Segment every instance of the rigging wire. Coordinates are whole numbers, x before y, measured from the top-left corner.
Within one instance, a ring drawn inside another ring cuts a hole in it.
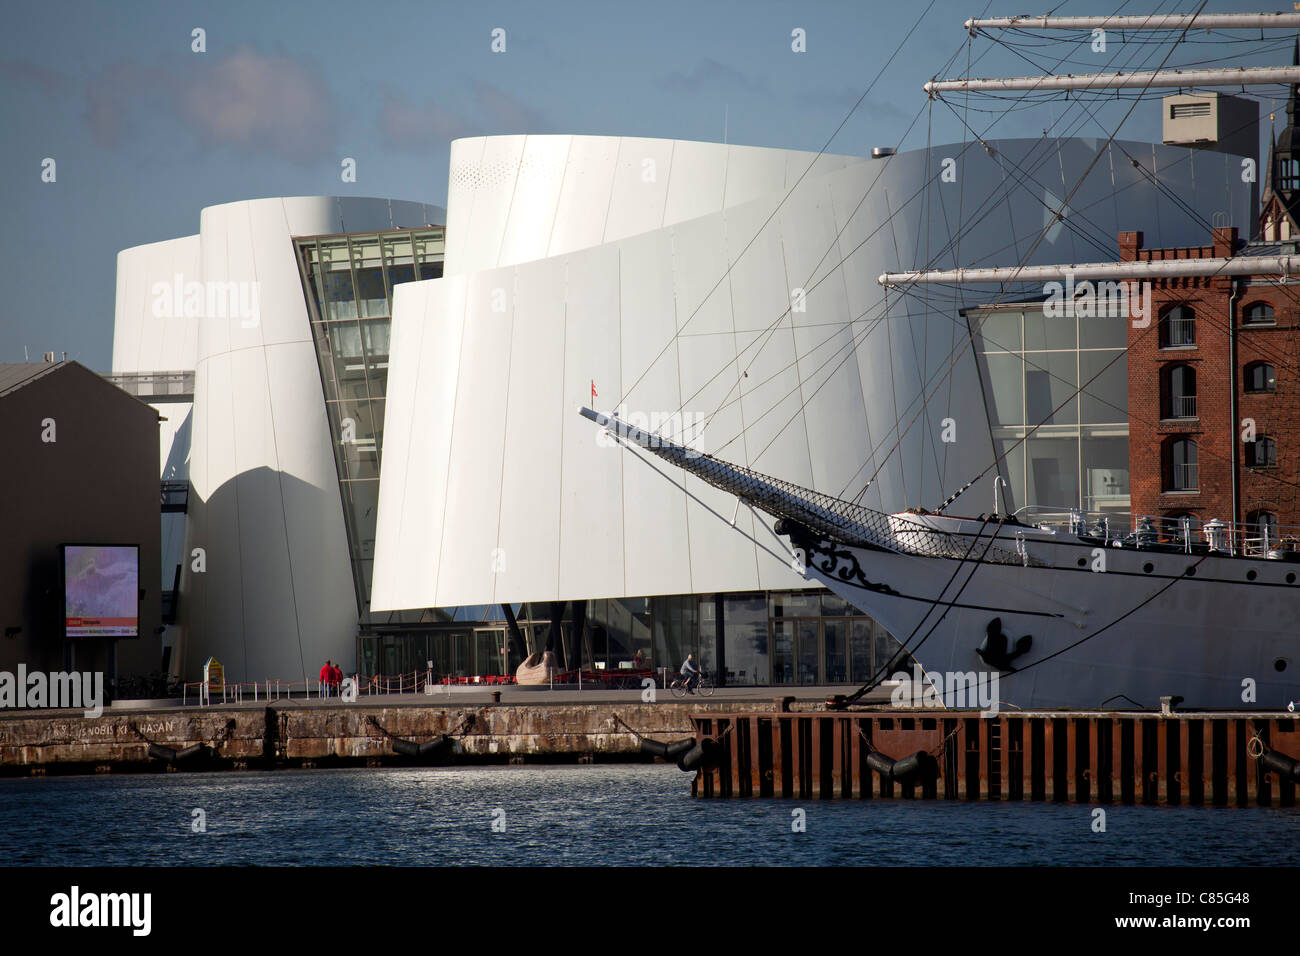
[[[928,4],[855,103],[820,149],[755,233],[736,256],[736,263],[740,260],[784,206],[786,201],[797,189],[872,90],[934,5],[937,0],[929,0]],[[679,328],[678,332],[692,321],[715,292],[730,275],[735,263],[731,262],[723,274]],[[677,338],[676,333],[629,388],[623,389],[623,400],[631,393],[670,348],[674,346]]]
[[[1063,209],[1067,207],[1069,202],[1082,186],[1092,169],[1100,159],[1102,154],[1102,150],[1098,150],[1096,154],[1076,183],[1074,187],[1062,202],[1061,207]],[[1031,258],[1038,247],[1047,235],[1048,228],[1044,228],[1027,253],[1020,258],[1020,267],[1023,267],[1027,261]],[[1132,114],[1133,110],[1136,106],[1136,101],[1129,108],[1125,115],[1116,128],[1107,139],[1106,147],[1108,148],[1115,138],[1119,130]],[[886,460],[901,444],[902,440],[920,416],[920,411],[908,424],[907,428],[900,434],[899,439],[886,454]],[[950,363],[944,379],[951,374],[956,365],[956,360],[961,357],[969,346],[970,342],[968,342],[963,347],[960,353]],[[879,473],[883,463],[876,470],[869,479],[867,483],[855,498],[856,501]],[[1166,54],[1162,63],[1167,62],[1177,44],[1177,40]],[[1196,12],[1197,16],[1203,10],[1208,0],[1202,0]],[[1014,283],[1014,272],[1012,278],[1008,280]],[[981,474],[986,474],[989,469],[985,469]],[[1184,29],[1184,34],[1189,27]]]

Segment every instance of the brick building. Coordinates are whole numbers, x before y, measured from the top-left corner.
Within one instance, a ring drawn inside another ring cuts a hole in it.
[[[1276,542],[1281,528],[1300,526],[1300,373],[1300,280],[1269,275],[1168,278],[1151,280],[1152,318],[1148,328],[1129,327],[1130,495],[1133,514],[1169,518],[1190,517],[1194,527],[1212,519],[1246,523],[1246,536]],[[1298,240],[1241,242],[1235,228],[1214,228],[1209,245],[1190,248],[1144,249],[1140,231],[1119,234],[1121,261],[1146,261],[1296,254]]]

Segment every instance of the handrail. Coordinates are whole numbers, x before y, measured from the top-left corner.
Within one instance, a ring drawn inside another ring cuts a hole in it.
[[[212,698],[219,693],[221,703],[240,703],[249,697],[255,702],[284,699],[291,700],[300,695],[302,700],[336,698],[340,692],[339,686],[317,680],[286,681],[278,678],[251,682],[229,681],[220,684],[198,681],[182,682],[182,705],[187,705],[190,692],[195,691],[199,707],[213,704]],[[461,684],[480,684],[484,687],[515,683],[514,675],[475,675],[468,677],[457,677],[453,675],[435,675],[427,669],[391,675],[364,675],[357,672],[351,676],[357,682],[358,695],[364,690],[366,696],[429,693],[429,686]]]
[[[1223,521],[1217,518],[1198,524],[1187,518],[1119,512],[1090,512],[1077,509],[1030,505],[1017,510],[1016,514],[1044,529],[1061,529],[1080,536],[1123,542],[1138,547],[1166,544],[1180,545],[1189,551],[1195,546],[1234,556],[1281,558],[1291,552],[1300,552],[1300,526],[1261,525],[1256,522]]]

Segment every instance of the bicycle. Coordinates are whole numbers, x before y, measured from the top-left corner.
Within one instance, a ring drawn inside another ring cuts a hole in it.
[[[714,691],[714,683],[707,675],[701,672],[696,679],[693,688],[696,694],[705,697],[711,697]],[[679,675],[669,686],[670,690],[675,698],[684,698],[687,694],[687,681]]]

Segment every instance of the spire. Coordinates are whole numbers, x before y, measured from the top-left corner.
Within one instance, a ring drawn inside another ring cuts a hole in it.
[[[1300,86],[1292,83],[1286,109],[1287,113],[1288,127],[1294,126],[1296,117],[1297,107],[1297,101],[1300,96]],[[1300,66],[1300,36],[1297,36],[1293,52],[1293,65]]]

